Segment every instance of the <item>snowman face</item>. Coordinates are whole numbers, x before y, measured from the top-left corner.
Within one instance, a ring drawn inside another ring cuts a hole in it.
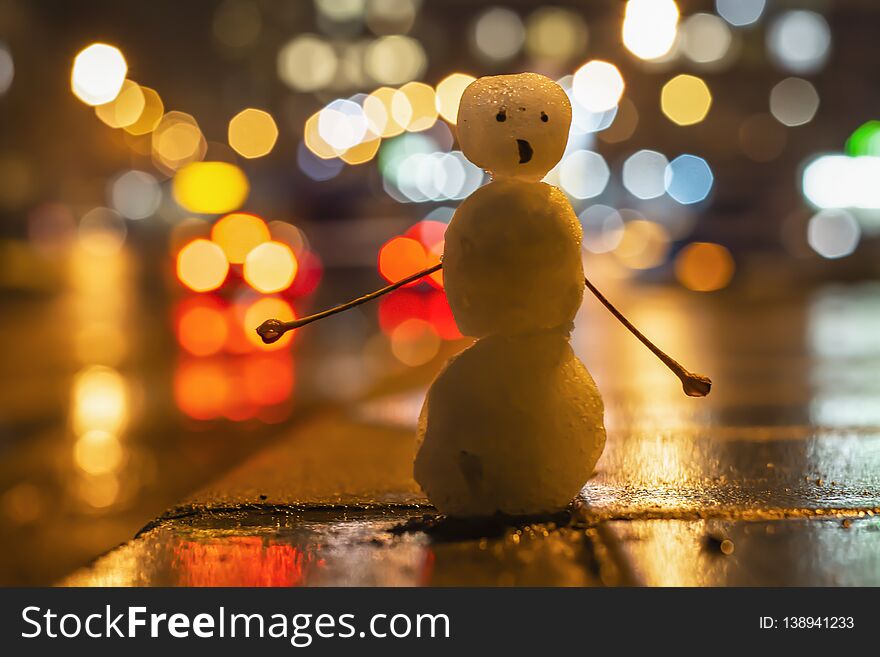
[[[476,80],[465,89],[460,103],[457,124],[458,139],[465,156],[477,165],[493,174],[497,178],[513,178],[530,181],[541,180],[562,157],[567,142],[571,120],[571,107],[568,97],[559,85],[545,76],[532,73],[483,77]]]

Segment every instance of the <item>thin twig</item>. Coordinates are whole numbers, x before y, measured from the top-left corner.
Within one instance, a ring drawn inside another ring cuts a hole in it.
[[[334,307],[324,311],[295,320],[285,322],[275,319],[266,320],[256,329],[265,344],[276,342],[288,331],[296,329],[329,316],[337,314],[372,300],[437,271],[442,268],[442,262],[430,267],[380,289],[346,303]]]
[[[274,319],[267,320],[256,329],[263,341],[268,344],[277,341],[288,331],[296,329],[329,316],[337,314],[372,300],[442,269],[442,262],[435,265],[378,290],[346,303],[303,318],[287,322]],[[702,397],[710,393],[712,380],[703,375],[691,373],[655,345],[618,311],[610,301],[585,277],[586,286],[608,310],[680,379],[686,396]]]

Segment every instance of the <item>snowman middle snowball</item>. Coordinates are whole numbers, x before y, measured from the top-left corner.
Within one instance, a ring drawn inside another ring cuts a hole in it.
[[[604,447],[603,401],[589,373],[572,352],[569,341],[572,322],[583,298],[584,278],[581,260],[582,228],[565,195],[554,186],[539,182],[564,154],[571,120],[571,104],[559,84],[535,73],[478,78],[464,92],[458,113],[458,140],[466,157],[492,174],[493,180],[461,203],[446,232],[443,267],[444,284],[453,314],[461,332],[481,339],[448,363],[430,388],[420,415],[414,476],[440,513],[459,516],[489,515],[498,512],[514,515],[548,513],[564,509],[587,481]]]

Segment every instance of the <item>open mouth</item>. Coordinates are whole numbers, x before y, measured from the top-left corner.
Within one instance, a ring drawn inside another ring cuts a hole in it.
[[[522,164],[526,163],[530,161],[533,155],[533,150],[531,146],[528,141],[520,139],[516,140],[520,156],[519,163]]]

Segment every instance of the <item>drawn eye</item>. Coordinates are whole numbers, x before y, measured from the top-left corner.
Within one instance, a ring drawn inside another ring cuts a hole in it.
[[[505,121],[507,117],[506,112],[505,110],[500,110],[497,114],[495,119],[499,122],[503,122]]]
[[[542,111],[540,117],[542,122],[546,122],[545,123],[549,121],[549,117],[546,113]]]

